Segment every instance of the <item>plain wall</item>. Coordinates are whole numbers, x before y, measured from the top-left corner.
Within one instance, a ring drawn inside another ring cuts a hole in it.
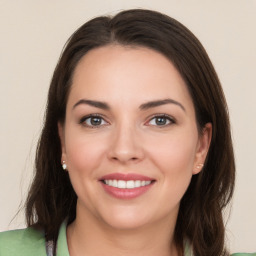
[[[106,14],[114,14],[123,9],[141,7],[161,11],[175,18],[185,25],[198,37],[205,47],[216,69],[222,83],[229,107],[232,127],[237,168],[237,176],[236,187],[230,219],[227,226],[227,236],[231,251],[256,251],[256,147],[256,81],[255,77],[256,69],[256,0],[217,0],[213,1],[201,0],[116,0],[72,1],[64,0],[60,1],[30,0],[16,1],[12,0],[0,1],[0,118],[0,154],[1,158],[0,165],[0,231],[16,228],[24,227],[24,220],[22,212],[15,220],[11,222],[22,200],[24,201],[28,186],[31,180],[33,171],[33,161],[37,141],[42,124],[48,86],[55,66],[63,46],[71,33],[86,21],[96,16]]]

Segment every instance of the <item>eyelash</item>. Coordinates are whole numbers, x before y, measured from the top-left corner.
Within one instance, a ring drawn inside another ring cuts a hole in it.
[[[106,125],[107,124],[100,125],[102,124],[96,125],[89,125],[85,123],[88,119],[93,118],[98,118],[102,121],[103,120],[107,123],[108,123],[101,114],[89,114],[91,115],[84,116],[84,117],[80,119],[79,123],[83,125],[88,128],[95,129],[95,128],[99,128]],[[176,123],[175,119],[170,116],[166,114],[156,114],[150,118],[148,122],[147,120],[146,125],[149,125],[149,121],[150,122],[154,119],[159,118],[164,118],[164,119],[169,121],[169,123],[168,124],[160,125],[152,125],[161,128],[168,126],[169,126]]]
[[[103,120],[107,123],[109,122],[105,121],[104,117],[102,115],[98,114],[91,114],[86,116],[85,116],[81,118],[79,123],[85,126],[86,127],[91,128],[93,129],[98,128],[102,126],[101,124],[99,125],[89,125],[85,123],[87,119],[98,118],[101,120]],[[104,124],[103,126],[105,126]]]
[[[172,117],[166,114],[156,114],[154,115],[153,115],[147,123],[147,124],[154,119],[159,118],[164,118],[164,119],[169,121],[170,122],[169,124],[159,125],[154,125],[157,126],[160,128],[163,128],[167,126],[169,126],[176,123],[175,119]]]

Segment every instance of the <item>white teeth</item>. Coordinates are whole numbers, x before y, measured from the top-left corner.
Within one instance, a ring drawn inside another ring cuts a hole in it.
[[[140,187],[141,185],[141,181],[140,180],[136,180],[135,183],[135,187]]]
[[[123,189],[131,189],[144,186],[151,184],[151,181],[131,180],[126,181],[122,180],[104,180],[104,183],[110,186],[111,186]]]
[[[118,188],[126,188],[126,182],[122,180],[118,180],[117,185]]]
[[[126,188],[134,188],[135,186],[134,181],[132,180],[128,181],[126,183]]]
[[[113,180],[113,184],[112,185],[113,187],[117,187],[118,183],[117,184],[117,180]]]

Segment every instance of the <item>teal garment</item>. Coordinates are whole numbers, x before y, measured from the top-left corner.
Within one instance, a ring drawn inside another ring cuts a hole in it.
[[[11,231],[8,231],[0,233],[0,256],[46,256],[45,242],[44,233],[40,231],[36,230],[32,228],[25,229]],[[66,223],[63,223],[60,228],[57,244],[57,256],[69,256],[66,234]],[[235,253],[237,254],[232,254],[232,256],[256,256],[256,253]],[[193,256],[193,255],[187,243],[184,254],[186,256]]]

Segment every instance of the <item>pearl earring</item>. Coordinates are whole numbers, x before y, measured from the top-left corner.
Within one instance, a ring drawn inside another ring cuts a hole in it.
[[[196,168],[199,169],[203,167],[205,165],[203,164],[198,164]]]
[[[64,171],[65,170],[67,169],[67,165],[65,161],[63,159],[62,163],[62,167]]]

